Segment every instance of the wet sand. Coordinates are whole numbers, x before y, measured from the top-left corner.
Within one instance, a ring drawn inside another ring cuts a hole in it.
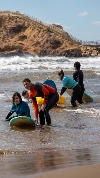
[[[56,170],[58,171],[49,172],[44,174],[28,177],[30,178],[34,177],[35,178],[62,178],[60,177],[64,178],[68,177],[69,178],[100,178],[100,164],[98,165],[93,165],[78,167],[61,170]]]

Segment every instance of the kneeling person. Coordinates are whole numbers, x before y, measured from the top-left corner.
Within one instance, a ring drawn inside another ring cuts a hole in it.
[[[5,121],[10,121],[13,117],[24,116],[30,117],[30,109],[27,103],[23,101],[22,100],[20,93],[16,92],[13,94],[12,100],[13,104],[12,107],[10,111],[7,115],[5,119]],[[17,115],[12,117],[10,117],[15,111]]]

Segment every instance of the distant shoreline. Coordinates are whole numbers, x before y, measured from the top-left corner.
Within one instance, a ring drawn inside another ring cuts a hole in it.
[[[28,52],[8,52],[6,53],[0,53],[0,57],[7,57],[20,56],[20,57],[23,56],[27,56],[27,55],[35,57],[35,56],[44,57],[48,57],[46,56],[51,57],[61,57],[70,58],[70,57],[75,59],[76,57],[72,56],[73,57],[70,56],[68,57],[63,55],[42,55],[36,54],[32,54]],[[84,58],[86,58],[95,57],[100,57],[100,56],[87,56]],[[81,57],[79,57],[77,55],[77,58],[79,58]],[[85,57],[83,56],[80,58],[83,58]]]

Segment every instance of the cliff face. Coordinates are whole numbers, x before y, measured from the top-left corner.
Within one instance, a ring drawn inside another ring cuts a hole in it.
[[[14,13],[15,12],[0,12],[0,51],[1,53],[20,52],[27,52],[32,54],[45,55],[55,55],[74,56],[82,56],[87,55],[85,56],[96,54],[98,56],[100,52],[98,50],[98,54],[97,53],[97,49],[93,48],[87,47],[82,46],[80,42],[73,39],[70,36],[67,32],[65,32],[61,26],[53,24],[52,25],[48,25],[43,23],[42,22],[35,19],[31,19],[27,16],[23,15],[18,12]]]

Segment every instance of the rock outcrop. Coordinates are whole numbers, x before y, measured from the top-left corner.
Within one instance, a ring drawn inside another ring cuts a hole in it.
[[[21,53],[28,52],[26,53],[41,55],[49,55],[70,56],[75,56],[79,57],[84,56],[95,56],[100,55],[100,48],[95,47],[83,46],[80,41],[77,40],[71,37],[68,33],[64,31],[62,26],[54,24],[50,25],[44,23],[38,20],[24,15],[18,12],[2,11],[0,11],[0,53],[7,54],[11,53],[11,54],[20,52]]]

